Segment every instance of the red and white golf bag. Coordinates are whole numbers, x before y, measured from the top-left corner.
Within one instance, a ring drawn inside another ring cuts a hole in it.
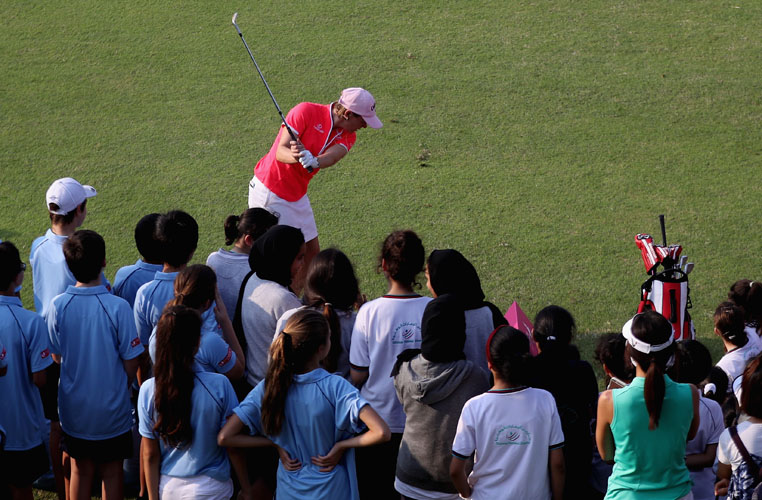
[[[647,310],[655,310],[668,319],[674,328],[675,340],[695,339],[695,329],[688,310],[691,306],[690,293],[687,274],[678,268],[672,268],[655,274],[642,284],[641,291],[641,299],[638,309],[638,314]]]

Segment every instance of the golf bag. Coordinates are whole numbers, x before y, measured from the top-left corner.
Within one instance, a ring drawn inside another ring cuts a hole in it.
[[[688,310],[692,305],[690,299],[690,290],[688,280],[688,272],[677,263],[683,248],[679,245],[667,245],[664,227],[663,216],[660,216],[664,241],[664,246],[653,245],[653,238],[647,234],[637,234],[634,241],[641,251],[646,272],[651,275],[641,286],[641,294],[638,314],[647,310],[653,310],[663,315],[672,324],[675,334],[675,340],[695,339],[695,329]],[[658,272],[659,265],[663,267],[662,271]],[[682,261],[686,260],[684,256]]]
[[[641,285],[641,299],[638,309],[638,314],[647,310],[655,310],[669,320],[675,330],[675,340],[695,339],[695,329],[688,310],[692,305],[690,301],[688,279],[686,274],[681,269],[668,269],[652,276]]]

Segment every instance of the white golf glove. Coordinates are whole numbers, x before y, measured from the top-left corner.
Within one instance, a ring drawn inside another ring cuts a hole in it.
[[[305,149],[301,154],[299,161],[304,168],[307,169],[309,168],[314,169],[319,168],[319,164],[318,160],[310,151]]]

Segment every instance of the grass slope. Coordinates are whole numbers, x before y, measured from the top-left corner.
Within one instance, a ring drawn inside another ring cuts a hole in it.
[[[372,298],[384,292],[385,281],[374,272],[378,243],[391,229],[411,227],[421,234],[427,249],[456,247],[476,264],[489,299],[505,310],[516,299],[531,317],[546,304],[557,303],[573,311],[582,332],[616,331],[637,306],[639,286],[645,277],[633,236],[639,232],[658,233],[657,214],[666,213],[669,242],[681,242],[696,267],[691,281],[694,317],[701,337],[709,337],[711,312],[737,277],[758,277],[762,240],[754,236],[754,222],[762,208],[759,194],[762,146],[760,90],[762,3],[749,1],[632,2],[470,1],[414,2],[184,2],[180,8],[169,2],[108,3],[80,0],[65,3],[8,1],[0,23],[0,168],[2,172],[0,238],[15,241],[26,254],[33,239],[47,229],[43,194],[53,179],[70,175],[99,189],[85,225],[107,238],[109,275],[137,258],[132,241],[133,224],[145,213],[182,207],[200,221],[201,239],[195,262],[222,245],[224,216],[245,209],[247,184],[254,164],[269,148],[278,125],[277,116],[229,20],[233,12],[284,111],[302,100],[329,102],[346,86],[364,86],[375,94],[384,129],[360,131],[357,144],[345,161],[315,177],[310,192],[323,246],[337,245],[353,259],[364,291]],[[24,289],[24,303],[31,307],[31,274]],[[580,336],[585,353],[593,340]]]

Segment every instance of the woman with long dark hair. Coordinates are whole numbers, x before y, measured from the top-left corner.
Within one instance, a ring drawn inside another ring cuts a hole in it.
[[[141,386],[138,403],[142,441],[142,458],[149,498],[154,500],[192,497],[214,499],[230,498],[233,492],[228,455],[217,444],[217,433],[238,402],[229,380],[221,374],[198,371],[195,359],[201,337],[201,316],[197,310],[181,305],[171,305],[166,308],[157,325],[155,375]]]
[[[624,325],[622,332],[627,341],[625,355],[635,367],[636,376],[628,387],[604,391],[599,398],[596,431],[597,446],[603,460],[615,462],[605,499],[623,499],[638,498],[639,493],[650,498],[669,498],[676,499],[691,498],[691,479],[685,460],[686,441],[695,437],[699,425],[698,390],[692,385],[673,382],[665,373],[674,362],[674,332],[668,320],[655,311],[646,311],[635,316]]]

